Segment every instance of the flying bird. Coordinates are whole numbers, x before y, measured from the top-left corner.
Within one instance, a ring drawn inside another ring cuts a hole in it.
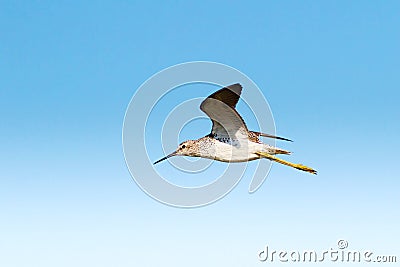
[[[200,108],[212,121],[212,126],[211,133],[197,140],[189,140],[181,143],[175,151],[155,162],[155,164],[174,156],[183,156],[200,157],[225,162],[245,162],[264,158],[313,174],[317,174],[316,170],[301,164],[297,164],[286,161],[275,156],[278,154],[290,154],[290,152],[261,142],[260,137],[274,138],[278,140],[291,141],[285,138],[259,132],[249,131],[244,121],[237,111],[236,106],[241,95],[242,87],[239,83],[222,88],[209,96],[201,103]]]

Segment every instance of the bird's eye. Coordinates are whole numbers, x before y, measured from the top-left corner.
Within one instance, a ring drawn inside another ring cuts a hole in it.
[[[183,150],[186,146],[187,145],[182,145],[181,147]]]

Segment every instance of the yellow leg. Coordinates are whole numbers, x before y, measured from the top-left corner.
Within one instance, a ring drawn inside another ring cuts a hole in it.
[[[260,156],[268,159],[294,168],[304,171],[314,174],[317,174],[317,171],[309,167],[299,164],[295,164],[278,158],[274,156],[264,152],[256,152],[256,154],[260,155]]]

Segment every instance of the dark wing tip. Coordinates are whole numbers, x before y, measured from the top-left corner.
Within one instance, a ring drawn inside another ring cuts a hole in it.
[[[275,138],[279,140],[288,141],[288,142],[292,142],[294,141],[286,138],[285,138],[277,136]]]
[[[241,93],[243,87],[240,83],[236,83],[225,87],[221,89],[207,97],[207,98],[211,98],[216,99],[224,103],[233,108],[235,108],[237,103],[238,103]]]
[[[294,142],[292,140],[282,137],[272,135],[260,132],[252,132],[255,134],[259,136],[270,138],[277,139],[277,140],[281,140],[290,142]]]

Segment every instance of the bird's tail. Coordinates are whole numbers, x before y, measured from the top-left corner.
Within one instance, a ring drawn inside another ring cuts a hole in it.
[[[274,156],[264,152],[257,152],[255,153],[264,158],[266,158],[272,161],[274,161],[297,169],[308,172],[313,174],[317,174],[317,171],[309,167],[299,164],[292,163],[278,158]]]
[[[273,148],[273,152],[274,156],[276,154],[281,154],[290,155],[291,153],[292,152],[279,148],[275,148],[277,147]],[[264,151],[263,153],[265,153]]]

